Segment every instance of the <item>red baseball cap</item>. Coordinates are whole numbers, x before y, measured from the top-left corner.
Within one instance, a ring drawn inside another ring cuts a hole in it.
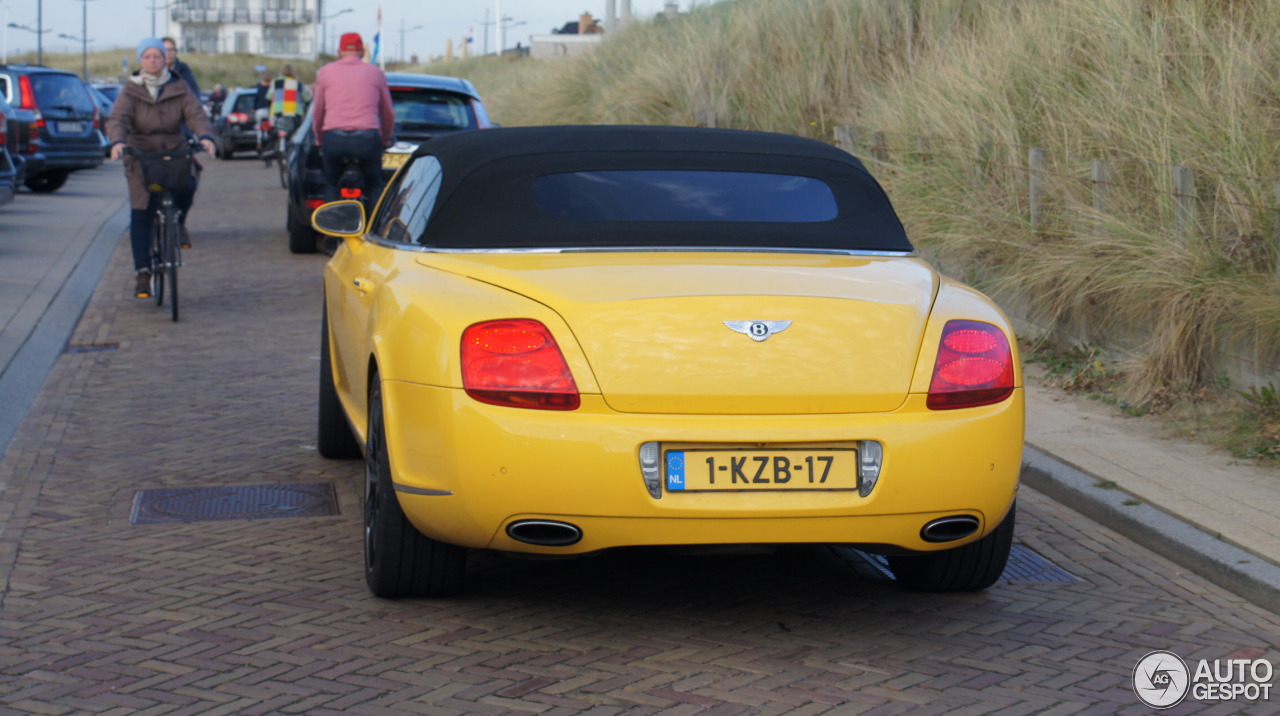
[[[363,52],[364,50],[362,39],[359,33],[345,33],[341,35],[339,46],[339,51],[348,51]]]

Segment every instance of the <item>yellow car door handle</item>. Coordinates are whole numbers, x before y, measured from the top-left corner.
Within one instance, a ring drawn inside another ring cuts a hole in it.
[[[362,278],[353,278],[353,284],[357,289],[363,293],[369,293],[374,287],[373,282],[368,279]]]

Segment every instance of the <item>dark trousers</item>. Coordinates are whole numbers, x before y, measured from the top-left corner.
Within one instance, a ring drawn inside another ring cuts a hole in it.
[[[153,195],[147,210],[132,209],[130,230],[131,246],[136,270],[150,267],[151,233],[156,214],[160,206],[159,195]],[[195,191],[194,186],[191,190],[174,193],[174,203],[178,210],[180,224],[185,225],[186,216],[193,202]]]
[[[323,171],[325,178],[324,198],[326,202],[340,200],[339,184],[344,168],[343,158],[350,157],[357,160],[364,182],[363,198],[367,210],[371,210],[380,196],[384,183],[381,163],[383,150],[380,131],[376,130],[330,130],[323,133]]]

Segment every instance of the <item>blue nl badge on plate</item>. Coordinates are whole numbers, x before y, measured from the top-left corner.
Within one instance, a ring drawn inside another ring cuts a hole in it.
[[[670,451],[666,453],[666,487],[668,491],[682,491],[686,489],[685,476],[685,455],[684,451]]]

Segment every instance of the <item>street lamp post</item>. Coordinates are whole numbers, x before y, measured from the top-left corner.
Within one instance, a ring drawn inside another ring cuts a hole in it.
[[[57,37],[82,43],[82,78],[88,82],[89,77],[87,71],[87,42],[92,41],[90,38],[80,37],[64,33],[60,33]]]
[[[145,9],[151,10],[151,37],[156,37],[156,10],[166,10],[171,7],[186,1],[184,0],[171,0],[173,1],[145,6]]]
[[[337,17],[341,15],[353,12],[353,8],[347,8],[326,16],[322,15],[321,20],[322,25],[321,30],[321,50],[318,54],[323,54],[323,50],[328,47],[327,20]]]
[[[509,16],[506,16],[501,24],[503,30],[502,37],[505,45],[505,31],[508,29],[526,24],[526,21],[512,22],[513,18]],[[501,55],[501,47],[498,55]]]
[[[404,19],[401,20],[400,37],[400,61],[403,65],[405,61],[405,36],[406,32],[414,31],[419,29],[423,29],[424,25],[418,25],[406,29]]]
[[[41,40],[43,35],[52,31],[49,29],[38,29],[12,22],[8,22],[6,27],[23,30],[37,34],[38,39],[37,52],[37,64],[43,64],[42,59],[42,44]]]
[[[82,46],[82,78],[87,82],[89,78],[87,70],[87,43],[92,40],[87,37],[87,5],[90,0],[80,0],[82,3],[82,34],[78,37],[64,33],[59,33],[58,37],[81,42]]]

